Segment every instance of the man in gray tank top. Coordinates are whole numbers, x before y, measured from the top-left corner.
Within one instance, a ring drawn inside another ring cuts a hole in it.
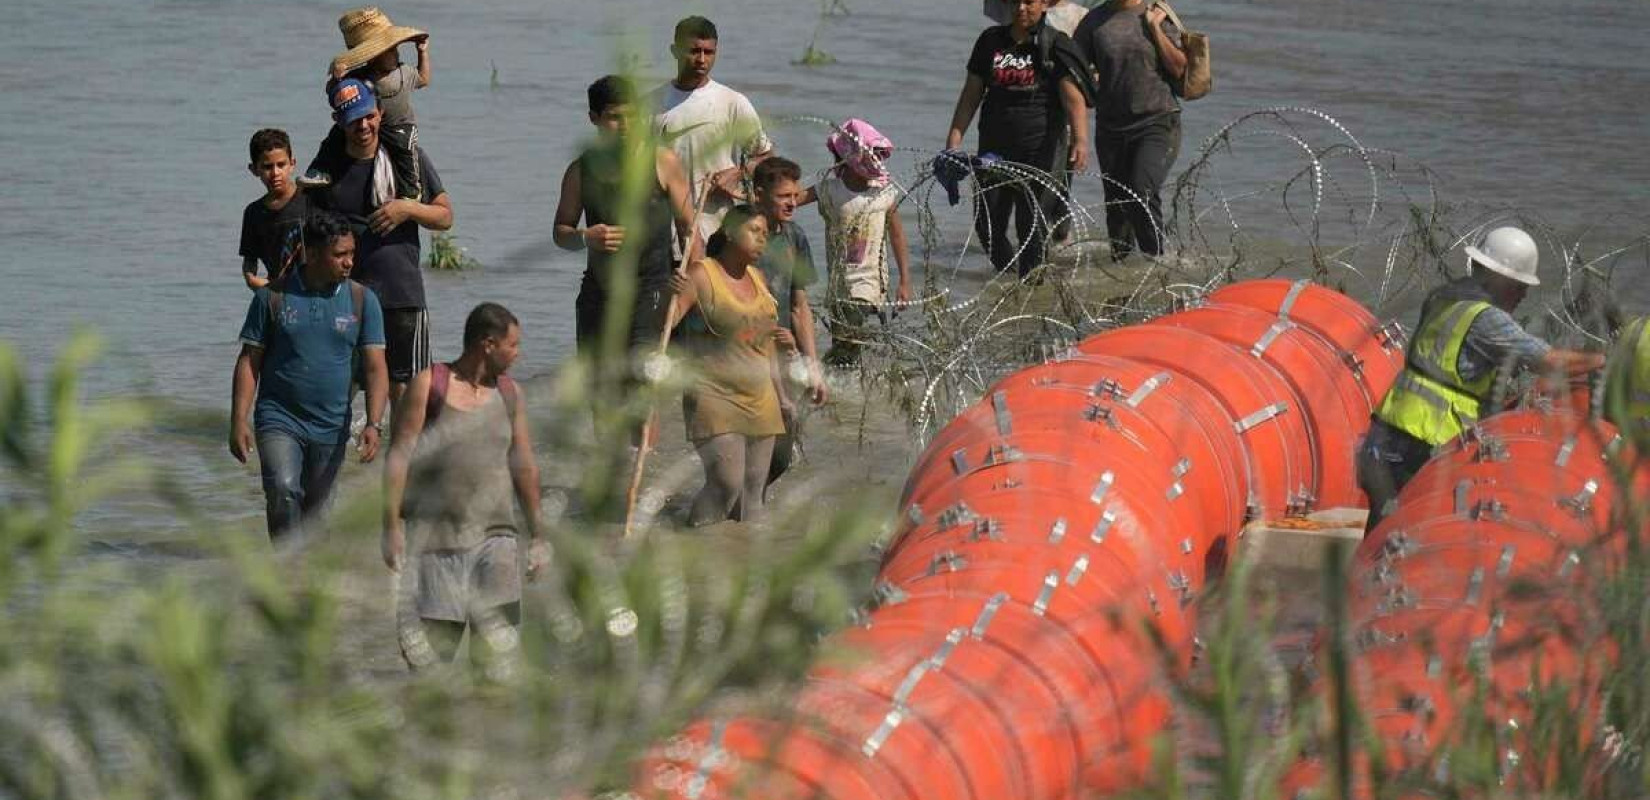
[[[540,535],[538,474],[523,400],[518,386],[505,374],[519,352],[521,333],[518,320],[500,305],[484,302],[471,312],[465,324],[463,354],[455,361],[417,374],[397,410],[385,477],[385,506],[382,545],[385,564],[398,575],[397,614],[401,651],[414,669],[453,659],[466,628],[472,632],[472,656],[494,679],[509,679],[519,641],[521,578],[518,553],[521,529],[527,531],[526,572],[530,581],[548,561],[549,549]]]

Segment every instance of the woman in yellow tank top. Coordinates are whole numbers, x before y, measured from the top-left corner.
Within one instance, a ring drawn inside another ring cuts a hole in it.
[[[766,218],[747,205],[731,209],[706,248],[710,256],[688,266],[685,279],[676,280],[676,321],[697,307],[708,332],[691,338],[685,347],[695,375],[683,399],[688,439],[694,443],[706,471],[705,485],[694,500],[689,520],[695,526],[731,519],[750,520],[759,514],[775,438],[785,432],[780,407],[785,401],[779,381],[778,350],[795,350],[791,333],[777,324],[777,304],[754,264],[766,245]]]

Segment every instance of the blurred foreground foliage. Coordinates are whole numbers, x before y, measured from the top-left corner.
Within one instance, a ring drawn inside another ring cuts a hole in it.
[[[332,543],[377,541],[375,496],[340,509],[327,539],[301,553],[272,553],[259,532],[202,536],[213,557],[160,563],[93,555],[73,531],[74,516],[125,479],[159,467],[107,456],[118,437],[150,421],[142,403],[83,403],[77,378],[99,352],[95,337],[82,334],[68,344],[44,388],[44,414],[37,414],[17,355],[0,344],[0,438],[6,499],[0,520],[0,798],[436,798],[580,796],[627,787],[629,765],[646,746],[676,729],[710,702],[760,702],[801,674],[819,637],[847,621],[855,599],[838,566],[864,550],[874,531],[854,513],[798,521],[782,548],[760,540],[738,555],[711,538],[658,534],[622,546],[604,531],[559,525],[551,533],[555,556],[548,579],[529,585],[524,599],[522,664],[508,685],[489,682],[462,664],[406,675],[392,654],[396,635],[387,613],[367,631],[348,630],[376,594],[362,585],[388,580],[382,567]]]

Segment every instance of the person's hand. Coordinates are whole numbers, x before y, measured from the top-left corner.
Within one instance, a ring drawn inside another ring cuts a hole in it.
[[[1145,15],[1145,19],[1150,29],[1157,30],[1161,29],[1161,25],[1167,18],[1167,13],[1162,5],[1154,3],[1147,11]]]
[[[582,234],[587,247],[598,252],[609,253],[616,253],[624,244],[625,230],[623,226],[606,224],[597,224],[584,229]]]
[[[381,437],[377,428],[369,424],[362,429],[358,450],[361,463],[371,463],[378,453]]]
[[[347,75],[348,70],[344,69],[343,61],[335,60],[329,64],[328,74],[329,78],[334,81],[341,80]]]
[[[771,333],[774,342],[779,346],[781,350],[787,353],[796,352],[797,346],[795,337],[791,330],[782,326],[776,326]]]
[[[1088,165],[1089,143],[1085,141],[1073,141],[1069,160],[1069,169],[1074,173],[1081,173],[1086,172]]]
[[[901,303],[909,303],[911,300],[911,292],[909,284],[901,282],[896,289],[896,302]],[[899,309],[895,309],[896,313]]]
[[[668,284],[669,291],[673,297],[686,295],[692,292],[692,281],[683,270],[677,270],[673,272]]]
[[[229,437],[229,449],[232,455],[242,464],[247,463],[249,454],[254,450],[255,439],[250,425],[243,419],[232,421]]]
[[[393,572],[399,573],[403,565],[405,542],[404,528],[401,519],[397,519],[386,521],[381,537],[381,555],[386,566]]]
[[[810,359],[808,394],[810,402],[815,406],[822,406],[828,401],[828,386],[824,378],[823,372],[818,362]]]
[[[525,574],[528,581],[536,581],[544,569],[549,565],[551,558],[551,550],[546,541],[536,537],[530,540],[526,552]]]
[[[427,34],[413,38],[416,49],[419,53],[423,53],[427,52],[429,44],[429,38]]]
[[[719,172],[712,176],[712,183],[717,191],[736,201],[743,201],[747,199],[744,192],[743,181],[743,171],[737,167],[730,167]]]
[[[385,235],[411,218],[412,211],[418,204],[409,199],[394,199],[382,205],[370,215],[367,222],[370,230],[374,233],[380,235]]]

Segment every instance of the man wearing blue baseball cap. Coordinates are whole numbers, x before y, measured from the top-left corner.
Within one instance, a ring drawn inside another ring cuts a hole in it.
[[[318,206],[343,214],[356,232],[357,250],[353,277],[374,291],[382,303],[391,403],[398,401],[408,382],[431,363],[425,294],[419,264],[421,256],[419,227],[440,231],[449,229],[454,221],[450,202],[435,167],[422,147],[418,154],[423,191],[418,199],[397,198],[391,159],[380,141],[381,114],[371,84],[346,78],[331,85],[328,96],[335,123],[344,133],[346,159],[331,170],[331,184],[309,190],[309,198]]]

